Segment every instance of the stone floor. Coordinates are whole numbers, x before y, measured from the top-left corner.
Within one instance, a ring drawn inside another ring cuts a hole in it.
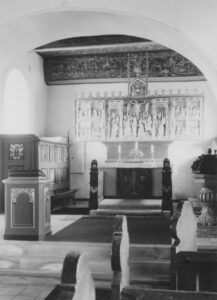
[[[31,283],[27,282],[25,285],[21,279],[20,282],[18,277],[17,280],[9,276],[0,276],[0,300],[9,300],[13,299],[18,300],[18,299],[23,300],[41,300],[46,298],[46,297],[51,291],[55,287],[52,283],[48,281],[43,283],[43,284],[35,282]],[[77,220],[82,217],[79,215],[51,215],[51,226],[53,234],[59,231],[73,222]],[[198,246],[201,248],[217,248],[217,238],[199,238],[198,241]],[[3,214],[0,214],[0,244],[3,239],[5,222],[5,218]]]
[[[12,300],[10,299],[19,300],[41,300],[46,298],[46,297],[51,291],[55,286],[48,282],[44,282],[44,284],[38,283],[37,282],[30,284],[28,283],[24,284],[19,282],[19,277],[14,283],[14,277],[6,276],[0,276],[0,300]],[[53,234],[79,219],[82,216],[78,215],[51,215],[51,226]],[[5,218],[3,214],[0,214],[0,243],[3,239],[5,223]]]

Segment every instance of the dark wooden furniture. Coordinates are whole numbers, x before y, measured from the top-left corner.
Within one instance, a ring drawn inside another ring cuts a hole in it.
[[[212,291],[217,292],[217,252],[211,252],[205,251],[207,252],[179,252],[176,256],[175,260],[176,276],[176,280],[177,284],[176,288],[177,290],[200,291]]]
[[[118,197],[123,198],[148,198],[152,197],[152,178],[151,169],[145,168],[146,169],[140,168],[118,168],[117,171],[117,193]]]
[[[161,290],[157,290],[147,289],[136,287],[125,287],[122,292],[121,295],[121,300],[174,300],[213,300],[217,299],[217,293],[208,292],[197,292],[183,291]]]
[[[186,251],[176,253],[176,249],[180,242],[180,241],[177,235],[176,228],[178,220],[181,214],[182,208],[184,201],[180,201],[177,206],[173,213],[171,221],[171,235],[173,239],[173,243],[171,247],[171,288],[175,290],[196,291],[206,291],[217,292],[217,251],[213,249],[206,249],[200,250],[196,252]]]
[[[50,187],[50,192],[51,196],[64,192],[69,191],[69,165],[68,161],[69,145],[68,141],[66,139],[44,138],[40,138],[35,135],[28,134],[24,135],[0,135],[0,181],[8,177],[10,170],[19,170],[38,169],[42,170],[46,177],[46,178],[51,180]],[[4,213],[4,187],[2,183],[0,183],[0,211]]]
[[[78,190],[79,189],[72,189],[70,190],[65,192],[61,192],[56,194],[51,197],[52,202],[51,203],[51,211],[54,212],[59,209],[67,207],[72,201],[75,206],[75,195]]]

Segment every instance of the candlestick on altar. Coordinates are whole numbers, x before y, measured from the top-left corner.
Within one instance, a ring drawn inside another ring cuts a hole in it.
[[[154,154],[154,145],[152,143],[151,148],[151,154]]]
[[[121,145],[118,145],[118,159],[120,162],[121,158]]]
[[[154,161],[154,145],[152,143],[151,148],[151,157],[153,163]]]
[[[135,151],[138,151],[138,141],[136,141],[135,144]]]

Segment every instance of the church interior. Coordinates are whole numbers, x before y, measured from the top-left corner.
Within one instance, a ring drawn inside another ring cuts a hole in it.
[[[0,299],[54,299],[100,300],[191,299],[216,299],[217,249],[217,61],[217,43],[215,38],[217,4],[210,0],[173,1],[147,0],[130,1],[69,0],[7,1],[1,0],[0,5],[0,140]]]

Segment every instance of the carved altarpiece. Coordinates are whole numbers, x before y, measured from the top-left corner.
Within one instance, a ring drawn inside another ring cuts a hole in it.
[[[197,139],[202,137],[203,113],[203,95],[181,95],[179,96],[162,96],[144,97],[135,99],[133,97],[105,99],[81,99],[76,101],[76,135],[77,141],[129,141],[136,140],[140,141],[147,140],[191,139],[193,138]]]

